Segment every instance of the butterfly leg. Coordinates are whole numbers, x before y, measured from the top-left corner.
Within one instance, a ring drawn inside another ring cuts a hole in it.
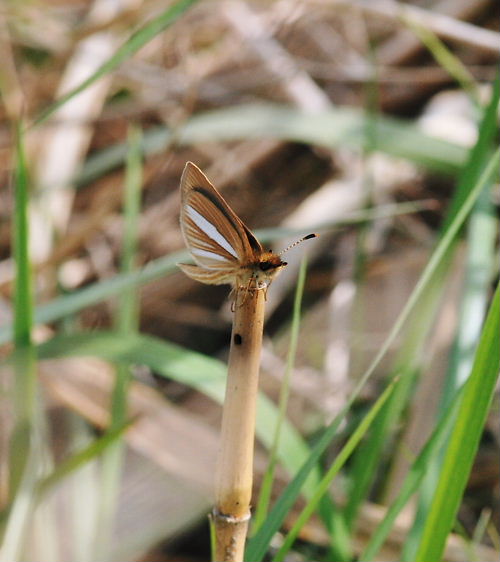
[[[235,287],[233,286],[229,295],[229,299],[231,299],[231,312],[234,313],[236,309],[236,303],[238,295],[239,287]]]
[[[240,306],[242,306],[245,302],[247,298],[250,291],[251,290],[253,289],[251,287],[253,279],[251,277],[247,284],[244,288],[244,293],[242,301]]]
[[[232,297],[231,308],[231,312],[235,313],[235,310],[243,305],[247,297],[249,289],[249,284],[245,285],[247,286],[241,285],[237,285],[231,290],[230,297]]]

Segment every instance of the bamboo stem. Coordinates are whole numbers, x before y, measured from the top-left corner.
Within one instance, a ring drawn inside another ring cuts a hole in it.
[[[216,541],[215,562],[242,562],[246,535],[250,518],[250,504],[252,491],[255,420],[260,358],[264,318],[264,290],[237,291],[231,340],[226,391],[222,420],[221,441],[216,472],[215,504],[213,513]]]

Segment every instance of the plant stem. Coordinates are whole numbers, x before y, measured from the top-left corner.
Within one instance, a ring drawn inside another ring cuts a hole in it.
[[[216,539],[215,562],[242,562],[250,514],[250,503],[252,491],[254,438],[257,392],[262,338],[264,319],[264,306],[265,296],[262,290],[237,291],[229,358],[226,392],[222,418],[221,441],[217,465],[216,478],[215,503],[213,517]]]

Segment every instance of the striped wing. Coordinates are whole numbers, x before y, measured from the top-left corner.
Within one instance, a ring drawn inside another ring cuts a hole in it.
[[[235,276],[234,269],[223,270],[215,269],[210,269],[196,265],[186,264],[177,264],[180,269],[189,277],[197,281],[207,284],[229,284],[234,286],[236,278]]]
[[[264,250],[253,234],[236,215],[215,188],[197,166],[189,161],[185,167],[181,180],[181,212],[180,223],[185,242],[197,266],[188,266],[181,264],[181,268],[191,277],[206,283],[230,283],[239,267],[255,261]]]

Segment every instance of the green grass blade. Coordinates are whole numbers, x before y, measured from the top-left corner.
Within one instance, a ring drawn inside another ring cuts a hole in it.
[[[124,221],[124,232],[121,265],[121,273],[126,274],[133,273],[136,268],[136,259],[141,196],[142,174],[141,156],[139,147],[141,135],[139,130],[132,127],[129,131],[129,138],[130,148],[127,160],[125,184]],[[117,330],[124,333],[137,331],[139,312],[139,300],[138,295],[134,287],[129,287],[121,292],[119,296],[115,322]],[[126,395],[130,378],[127,366],[118,367],[117,377],[112,399],[112,419],[111,426],[122,424],[126,418],[127,406]]]
[[[491,144],[497,133],[497,116],[500,94],[500,77],[498,76],[493,85],[493,90],[491,99],[485,111],[480,128],[478,139],[473,148],[468,153],[466,159],[466,164],[463,170],[454,196],[444,222],[441,228],[441,232],[445,232],[454,218],[459,208],[460,209],[468,195],[471,186],[477,182],[485,166],[486,166],[491,153]]]
[[[216,544],[216,536],[214,523],[213,518],[211,514],[209,514],[209,524],[210,546],[210,554],[211,552],[210,560],[215,560]]]
[[[117,513],[125,450],[123,441],[117,440],[110,444],[103,457],[101,474],[98,516],[94,554],[95,559],[109,559],[113,533],[114,519]],[[121,260],[121,272],[125,274],[132,272],[136,269],[136,262],[142,179],[142,167],[140,147],[141,132],[137,127],[131,126],[128,133],[129,149],[126,165],[124,200],[124,229]],[[119,363],[115,369],[115,382],[111,399],[111,421],[107,431],[111,432],[125,423],[127,416],[127,398],[131,375],[130,366]],[[125,334],[136,331],[139,323],[139,294],[132,287],[121,293],[118,299],[115,315],[115,324],[118,331]]]
[[[93,304],[118,295],[123,291],[152,281],[177,270],[176,264],[187,256],[187,252],[183,250],[158,259],[151,262],[140,270],[129,273],[119,274],[111,279],[81,289],[71,294],[59,297],[47,304],[39,307],[35,312],[35,323],[49,323],[69,316]],[[0,329],[0,344],[10,341],[12,335],[11,326]]]
[[[473,76],[459,58],[452,53],[438,36],[429,29],[420,24],[415,22],[412,18],[403,16],[403,20],[430,52],[438,64],[450,74],[457,82],[464,91],[468,93],[476,103],[478,100],[478,88]]]
[[[273,562],[282,562],[302,528],[312,515],[317,508],[321,499],[327,492],[333,479],[337,474],[348,459],[370,426],[382,407],[393,391],[395,386],[395,381],[393,381],[382,394],[349,438],[346,444],[342,447],[335,460],[319,483],[312,497],[301,512],[278,552],[273,559]]]
[[[295,363],[298,341],[300,326],[300,312],[304,289],[307,267],[307,260],[304,255],[300,267],[295,295],[290,338],[290,342],[288,350],[287,362],[279,399],[278,416],[271,447],[269,453],[269,461],[263,479],[254,518],[252,532],[257,532],[264,520],[268,511],[272,490],[274,480],[274,476],[278,458],[278,447],[281,435],[281,430],[286,416],[286,412],[289,396],[292,371]]]
[[[42,112],[34,122],[35,124],[39,124],[44,121],[60,107],[78,94],[86,89],[102,77],[114,70],[160,33],[177,20],[196,0],[180,0],[168,8],[158,16],[145,25],[135,33],[117,50],[115,54],[99,67],[91,76],[86,79],[79,85],[52,104]]]
[[[36,471],[29,466],[33,464],[31,457],[27,464],[28,469],[23,471],[23,476],[16,491],[17,493],[0,519],[2,545],[1,556],[1,562],[8,562],[22,559],[29,523],[33,514],[35,503]]]
[[[497,236],[498,221],[496,217],[491,198],[491,190],[492,186],[488,186],[479,199],[471,216],[467,236],[467,254],[464,279],[464,291],[462,300],[458,331],[451,359],[450,372],[446,382],[444,404],[448,404],[446,394],[452,395],[470,373],[476,345],[479,339],[488,302],[490,285],[495,268],[495,244]]]
[[[14,342],[16,346],[29,346],[31,342],[31,333],[33,322],[33,295],[31,266],[29,256],[29,235],[28,208],[29,194],[27,166],[21,127],[18,123],[16,133],[16,159],[14,177],[14,204],[13,241],[13,255],[16,267],[14,297]]]
[[[124,230],[120,271],[125,274],[134,272],[137,268],[136,260],[137,256],[138,232],[141,198],[142,174],[142,158],[140,150],[141,132],[138,128],[132,126],[129,130],[129,150],[126,165],[124,209]],[[127,332],[138,328],[138,297],[135,287],[129,287],[120,294],[120,301],[117,312],[116,324],[118,329]]]
[[[6,560],[19,558],[22,554],[29,521],[32,515],[32,507],[37,466],[37,455],[40,444],[36,430],[36,404],[37,386],[36,357],[31,339],[31,333],[33,321],[33,296],[31,266],[29,252],[29,224],[28,220],[29,188],[28,174],[21,123],[18,123],[16,129],[15,162],[13,184],[14,191],[13,252],[16,269],[14,295],[14,340],[16,352],[13,364],[14,375],[13,394],[13,412],[14,426],[10,435],[9,448],[8,483],[8,496],[9,504],[1,524],[1,533],[3,541],[2,554]]]
[[[33,295],[31,266],[29,252],[29,223],[28,219],[29,189],[28,173],[21,124],[17,124],[16,133],[16,147],[14,181],[14,199],[15,211],[13,225],[13,251],[16,269],[14,295],[14,344],[18,351],[14,365],[13,401],[15,425],[10,441],[9,496],[13,499],[23,476],[30,453],[33,435],[37,385],[36,374],[36,360],[31,340],[31,335],[33,320]]]
[[[500,366],[500,348],[498,344],[500,333],[500,285],[497,289],[488,314],[476,354],[470,378],[467,382],[457,415],[457,421],[450,437],[438,483],[414,562],[437,562],[441,559],[447,537],[453,525],[474,459],[492,398]]]
[[[189,144],[199,142],[227,141],[244,139],[277,138],[317,145],[331,149],[339,146],[362,150],[366,142],[366,116],[363,112],[348,108],[338,108],[312,114],[285,106],[267,105],[251,105],[212,111],[194,117],[182,128],[178,130],[180,144]],[[449,142],[424,134],[413,125],[402,120],[379,117],[375,125],[377,137],[380,141],[377,149],[390,155],[407,159],[430,169],[444,173],[454,174],[461,169],[467,154],[466,149]]]

